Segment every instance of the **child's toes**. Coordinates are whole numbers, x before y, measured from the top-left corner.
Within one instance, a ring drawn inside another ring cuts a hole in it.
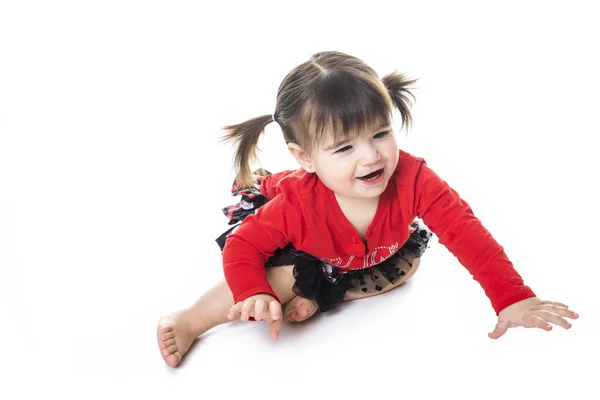
[[[289,322],[300,322],[303,318],[300,314],[298,308],[294,306],[288,309],[286,315],[286,321]]]
[[[176,343],[174,338],[165,341],[161,341],[160,347],[161,349],[165,349],[170,346],[174,345]]]
[[[159,323],[158,329],[158,333],[161,334],[165,334],[173,331],[173,327],[170,325],[160,325]]]
[[[289,322],[292,321],[292,314],[295,312],[289,309],[286,309],[285,317],[285,321]]]
[[[177,365],[181,360],[182,357],[178,351],[175,352],[164,357],[165,362],[170,366],[173,367],[177,366]]]
[[[171,345],[163,349],[162,350],[161,352],[164,357],[166,357],[178,351],[178,347],[174,344]]]
[[[311,317],[315,313],[317,309],[317,305],[314,301],[297,296],[289,302],[286,312],[286,321],[291,322],[301,322]]]
[[[194,329],[184,312],[176,314],[170,314],[160,320],[157,331],[157,336],[159,348],[162,357],[167,364],[172,367],[176,366],[181,360],[194,340],[199,336]]]
[[[303,303],[298,308],[297,314],[299,317],[304,319],[305,318],[309,315],[309,307],[307,304]]]

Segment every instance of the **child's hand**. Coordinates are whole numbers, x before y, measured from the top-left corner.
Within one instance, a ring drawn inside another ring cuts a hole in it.
[[[533,297],[522,300],[507,307],[498,313],[498,322],[494,330],[487,335],[491,338],[496,340],[507,332],[508,328],[520,326],[527,328],[540,328],[549,331],[552,329],[550,322],[561,326],[566,329],[570,328],[571,324],[561,317],[577,319],[579,315],[573,311],[569,310],[567,305],[561,303],[548,301],[543,301],[536,297]]]
[[[266,294],[257,294],[247,298],[244,302],[239,302],[229,309],[228,319],[232,320],[241,315],[240,319],[243,321],[248,321],[250,316],[258,321],[262,320],[271,328],[271,337],[277,341],[282,322],[282,310],[281,305],[273,296]]]

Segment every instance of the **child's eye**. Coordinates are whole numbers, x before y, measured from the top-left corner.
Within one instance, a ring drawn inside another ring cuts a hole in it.
[[[382,131],[384,132],[380,132],[375,135],[374,134],[374,138],[378,139],[386,137],[390,132],[391,131]]]
[[[334,152],[334,154],[347,152],[348,151],[353,147],[351,146],[346,146]]]

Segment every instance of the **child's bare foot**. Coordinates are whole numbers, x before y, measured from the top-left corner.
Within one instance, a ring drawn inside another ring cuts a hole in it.
[[[318,309],[318,305],[316,301],[311,300],[298,296],[296,296],[287,304],[286,309],[285,322],[301,322],[313,316]]]
[[[157,330],[157,338],[159,347],[162,356],[167,365],[174,367],[179,363],[195,339],[201,334],[192,324],[189,318],[187,318],[184,310],[179,312],[168,314],[161,318]]]

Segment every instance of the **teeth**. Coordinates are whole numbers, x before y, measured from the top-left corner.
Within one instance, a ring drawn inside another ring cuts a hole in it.
[[[377,179],[381,174],[381,170],[379,170],[372,173],[368,174],[363,177],[359,178],[366,181],[371,181]],[[374,175],[372,177],[368,178],[365,177],[370,175]]]

